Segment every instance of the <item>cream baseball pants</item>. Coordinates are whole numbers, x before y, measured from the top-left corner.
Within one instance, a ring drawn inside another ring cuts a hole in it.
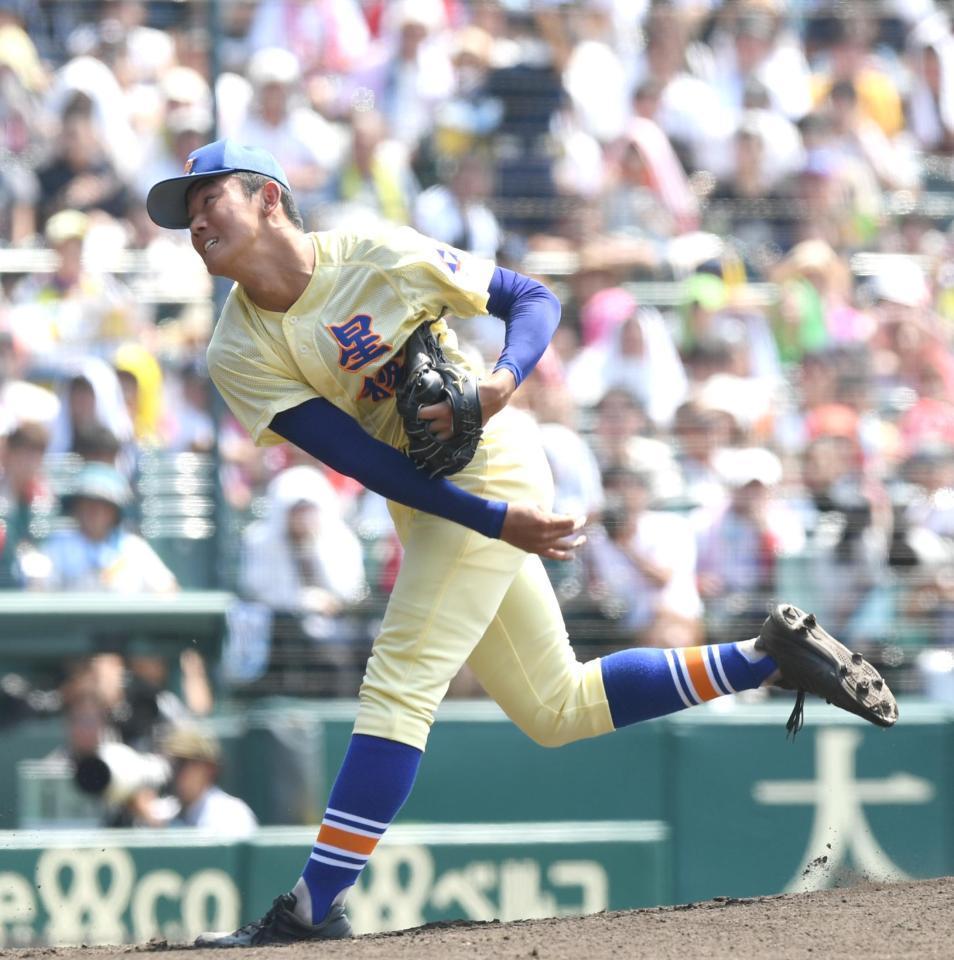
[[[355,732],[391,739],[424,749],[435,712],[456,673],[467,663],[485,690],[529,737],[546,746],[557,746],[613,730],[598,660],[579,664],[570,646],[561,610],[540,558],[441,518],[398,505],[390,505],[405,555],[361,684]],[[530,501],[547,508],[552,500],[552,478],[533,423],[520,412],[506,409],[490,421],[474,461],[452,479],[461,487],[492,500]]]

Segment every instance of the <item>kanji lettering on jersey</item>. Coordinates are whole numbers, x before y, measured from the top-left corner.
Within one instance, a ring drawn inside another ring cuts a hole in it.
[[[438,249],[438,254],[450,272],[454,275],[459,270],[461,265],[459,257],[449,249],[442,247]]]
[[[401,364],[396,360],[390,360],[382,366],[374,376],[366,376],[358,399],[370,399],[375,403],[393,396],[401,369]]]
[[[339,345],[339,364],[342,368],[351,372],[359,371],[369,363],[392,351],[391,345],[382,341],[381,337],[373,330],[373,319],[368,315],[357,315],[341,325],[330,325],[329,329]]]

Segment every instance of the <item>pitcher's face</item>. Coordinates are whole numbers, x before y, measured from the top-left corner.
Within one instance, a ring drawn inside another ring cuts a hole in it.
[[[252,248],[260,227],[261,197],[260,192],[247,198],[239,180],[232,175],[200,182],[187,194],[187,208],[190,224],[189,228],[193,247],[202,259],[211,275],[234,278],[234,268]]]

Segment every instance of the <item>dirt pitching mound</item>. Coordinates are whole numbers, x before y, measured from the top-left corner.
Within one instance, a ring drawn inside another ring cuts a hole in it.
[[[954,877],[906,883],[860,885],[802,894],[740,899],[727,898],[671,907],[598,914],[585,917],[502,923],[471,923],[434,924],[394,934],[368,936],[347,941],[228,951],[191,948],[159,942],[141,946],[30,948],[3,951],[4,957],[81,960],[146,960],[145,954],[160,954],[163,960],[301,960],[326,957],[335,960],[513,960],[527,957],[542,960],[601,960],[605,958],[659,960],[901,960],[950,960],[954,955]]]

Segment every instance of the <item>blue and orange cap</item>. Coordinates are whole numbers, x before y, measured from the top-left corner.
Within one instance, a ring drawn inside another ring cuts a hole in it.
[[[148,215],[159,226],[171,229],[184,229],[189,227],[186,204],[186,193],[199,180],[240,172],[250,172],[264,175],[290,190],[287,177],[276,159],[263,149],[241,145],[230,139],[223,139],[205,145],[191,152],[186,161],[183,175],[158,182],[149,190],[146,203]]]

